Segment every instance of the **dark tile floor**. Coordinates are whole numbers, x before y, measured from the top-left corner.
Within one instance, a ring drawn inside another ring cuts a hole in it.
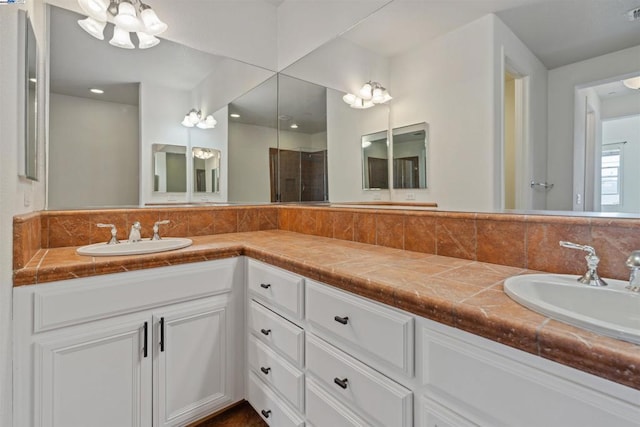
[[[194,427],[264,427],[268,426],[255,410],[251,407],[249,403],[246,401],[226,411],[221,414]]]

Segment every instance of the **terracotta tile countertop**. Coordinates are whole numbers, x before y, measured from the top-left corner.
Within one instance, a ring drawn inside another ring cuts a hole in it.
[[[532,272],[523,269],[346,241],[277,230],[192,237],[193,246],[165,253],[136,256],[94,258],[76,255],[75,247],[41,249],[25,267],[14,272],[14,285],[18,286],[67,279],[245,255],[360,295],[578,369],[636,389],[640,390],[640,346],[599,335],[555,321],[527,309],[513,301],[503,292],[503,282],[507,277]]]

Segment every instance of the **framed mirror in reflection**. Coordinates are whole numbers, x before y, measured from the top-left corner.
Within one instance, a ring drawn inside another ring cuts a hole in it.
[[[427,136],[427,123],[421,123],[392,129],[393,175],[393,188],[398,189],[422,189],[427,188],[428,143]]]
[[[369,190],[380,189],[389,189],[389,163],[387,130],[367,135],[363,135],[361,139],[362,151],[363,189]]]
[[[174,145],[156,144],[152,144],[153,160],[153,191],[159,193],[185,193],[187,190],[187,176],[186,147]]]
[[[193,173],[193,193],[220,193],[220,176],[221,154],[220,150],[200,147],[192,147]]]

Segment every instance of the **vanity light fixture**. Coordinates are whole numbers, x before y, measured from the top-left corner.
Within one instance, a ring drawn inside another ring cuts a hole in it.
[[[353,108],[360,109],[365,109],[370,108],[378,104],[386,103],[392,99],[387,90],[379,82],[369,81],[362,86],[357,95],[349,93],[343,97],[344,102],[348,104]]]
[[[217,150],[216,150],[205,148],[195,147],[197,148],[193,148],[192,152],[194,157],[199,158],[197,159],[207,160],[215,156]]]
[[[626,87],[631,89],[640,90],[640,76],[636,76],[636,77],[626,79],[622,81],[622,82]]]
[[[195,126],[201,129],[210,129],[215,128],[217,122],[213,116],[214,115],[208,115],[202,119],[202,114],[200,110],[192,109],[185,116],[181,123],[183,126],[191,128]]]
[[[88,17],[82,20],[78,20],[78,24],[88,33],[99,40],[104,40],[104,29],[108,21],[115,25],[113,38],[108,42],[114,46],[127,49],[134,49],[135,47],[131,40],[130,33],[135,32],[138,38],[140,49],[146,49],[156,45],[161,41],[155,36],[167,30],[167,25],[159,19],[151,7],[140,0],[78,0],[80,7]]]

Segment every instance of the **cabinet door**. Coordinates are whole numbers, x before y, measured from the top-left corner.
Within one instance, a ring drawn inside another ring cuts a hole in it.
[[[61,334],[35,342],[35,386],[34,425],[42,427],[76,427],[151,426],[151,350],[147,347],[145,356],[145,334],[150,338],[149,323],[145,332],[145,321],[132,321],[127,324],[117,323],[117,320],[104,320],[84,329],[86,333]]]
[[[183,306],[179,309],[154,314],[154,426],[169,426],[184,425],[216,410],[231,402],[229,391],[228,368],[228,350],[232,345],[228,327],[228,297],[225,295]]]

